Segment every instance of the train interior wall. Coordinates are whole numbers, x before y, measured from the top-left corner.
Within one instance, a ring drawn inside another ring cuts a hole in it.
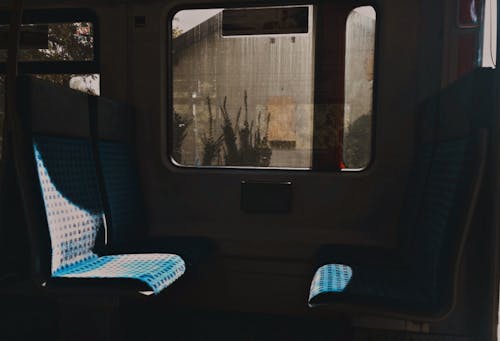
[[[148,235],[152,237],[173,236],[205,236],[218,244],[217,254],[195,274],[196,279],[162,297],[154,304],[124,304],[122,314],[128,320],[131,338],[137,336],[154,321],[172,327],[181,326],[185,333],[174,334],[180,339],[205,335],[205,337],[247,335],[249,339],[280,339],[295,334],[296,339],[344,337],[349,335],[361,340],[368,340],[376,335],[382,339],[440,340],[445,338],[461,340],[486,340],[492,337],[492,325],[496,324],[495,261],[495,233],[491,198],[494,194],[494,159],[476,211],[472,234],[467,245],[456,309],[445,319],[430,325],[363,315],[345,315],[342,311],[310,310],[306,302],[313,271],[314,255],[319,246],[326,243],[387,248],[397,248],[399,237],[410,231],[397,231],[398,221],[409,175],[416,141],[425,139],[431,128],[426,115],[433,115],[433,102],[448,91],[463,99],[470,88],[453,88],[456,81],[444,71],[449,65],[450,33],[447,29],[452,17],[454,1],[405,1],[379,0],[375,2],[378,24],[375,72],[374,127],[375,136],[373,162],[367,170],[359,172],[257,171],[233,170],[182,170],[171,165],[166,153],[168,104],[166,83],[169,76],[167,23],[170,11],[183,2],[77,2],[79,7],[92,7],[99,15],[101,48],[101,95],[129,103],[135,108],[137,155],[149,222]],[[0,293],[3,329],[15,337],[56,333],[58,317],[57,302],[21,284]],[[240,184],[242,180],[267,181],[292,181],[294,193],[291,213],[284,215],[248,214],[240,210]],[[7,257],[20,267],[26,266],[22,261],[28,251],[19,232],[17,246]],[[490,91],[496,81],[490,76],[473,80],[474,87]],[[482,107],[493,123],[494,111],[485,102],[463,104],[468,108]],[[136,16],[145,16],[146,24],[140,28],[133,25]],[[439,104],[452,115],[457,106]],[[11,216],[9,222],[17,228],[25,228]],[[48,5],[56,7],[71,6],[67,1]],[[3,233],[5,246],[12,233]],[[202,5],[210,5],[209,1],[198,1]]]

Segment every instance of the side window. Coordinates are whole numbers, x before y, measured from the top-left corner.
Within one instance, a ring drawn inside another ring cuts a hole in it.
[[[100,80],[98,54],[97,18],[93,12],[85,10],[72,10],[52,10],[48,11],[40,10],[26,11],[23,17],[23,24],[21,28],[21,38],[19,56],[19,72],[27,74],[84,92],[96,95],[100,95]],[[5,78],[7,51],[8,13],[0,13],[0,126],[1,130],[0,135],[3,134],[3,125],[5,114]]]
[[[494,68],[496,67],[497,49],[497,23],[498,19],[497,10],[497,1],[495,0],[484,1],[483,27],[482,46],[482,67],[489,67]]]
[[[21,30],[21,42],[19,54],[19,62],[39,62],[43,61],[48,62],[77,61],[94,61],[94,23],[87,21],[80,22],[68,17],[60,17],[60,21],[71,21],[69,22],[60,22],[23,24]],[[0,61],[5,62],[8,52],[4,49],[0,51]],[[8,32],[8,25],[2,25],[0,30],[4,32]],[[43,20],[42,18],[31,20]]]
[[[295,6],[198,9],[182,10],[174,14],[171,20],[170,81],[169,143],[170,157],[175,164],[186,167],[229,167],[327,170],[316,159],[332,157],[337,159],[335,168],[361,169],[367,166],[371,157],[372,113],[375,36],[375,10],[371,7],[341,9],[331,7],[345,24],[333,26],[339,32],[317,32],[326,27],[315,21],[328,19],[328,13],[322,13],[316,5]],[[318,76],[321,68],[317,60],[344,66],[345,72],[332,73],[329,77],[342,85],[342,95],[328,96],[326,101],[320,98],[327,92],[339,92],[322,83]],[[334,39],[339,34],[345,35],[345,47],[325,57],[325,48],[317,45],[326,44],[326,34]],[[331,150],[340,151],[341,156],[328,156]],[[330,115],[327,108],[336,108]]]
[[[343,161],[346,168],[351,169],[361,169],[367,167],[371,159],[372,139],[373,93],[376,13],[372,6],[354,8],[347,18],[346,31],[345,90],[344,126]]]

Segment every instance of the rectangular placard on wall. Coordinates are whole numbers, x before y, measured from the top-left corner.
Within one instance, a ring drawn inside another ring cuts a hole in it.
[[[248,213],[276,213],[285,214],[291,211],[292,195],[292,182],[253,182],[241,181],[241,210]]]

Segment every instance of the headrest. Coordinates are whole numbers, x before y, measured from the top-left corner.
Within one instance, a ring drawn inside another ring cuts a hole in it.
[[[423,143],[445,141],[462,138],[471,135],[478,129],[489,128],[492,124],[491,120],[495,97],[494,90],[494,70],[486,69],[476,69],[450,84],[436,95],[426,100],[420,104],[419,112],[420,130]]]
[[[71,137],[90,137],[89,111],[88,102],[88,95],[81,92],[46,81],[27,76],[20,76],[18,79],[19,108],[21,111],[23,122],[28,131],[45,135],[51,135]]]
[[[133,113],[129,106],[124,104],[101,97],[91,95],[43,80],[28,76],[19,76],[18,81],[19,105],[22,115],[23,123],[28,132],[39,134],[55,136],[89,138],[95,133],[99,140],[104,140],[126,142],[130,141],[133,134]]]

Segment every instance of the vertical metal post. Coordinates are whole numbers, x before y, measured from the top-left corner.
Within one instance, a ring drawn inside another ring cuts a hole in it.
[[[13,167],[12,133],[13,127],[13,117],[16,111],[15,104],[16,99],[15,86],[15,81],[17,74],[17,58],[19,43],[19,36],[22,14],[22,1],[13,0],[8,8],[11,14],[8,41],[7,74],[4,80],[4,87],[5,91],[4,98],[5,107],[2,137],[0,140],[1,147],[0,168],[0,203],[2,203],[0,210],[0,221],[5,224],[7,215],[5,203],[11,200],[12,185]]]

